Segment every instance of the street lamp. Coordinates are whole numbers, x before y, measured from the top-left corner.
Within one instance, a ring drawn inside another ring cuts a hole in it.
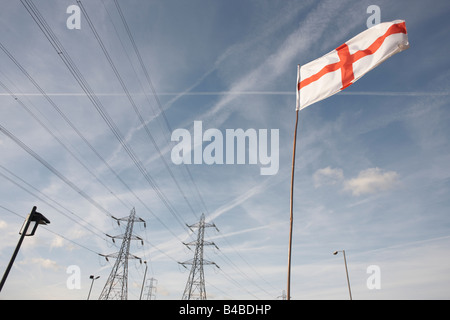
[[[48,219],[40,213],[35,210],[38,208],[34,206],[30,214],[27,216],[19,233],[21,236],[10,261],[7,267],[2,279],[0,283],[0,291],[1,291],[16,257],[17,254],[23,241],[25,236],[32,236],[34,235],[39,224],[46,225],[50,223]],[[31,222],[35,222],[34,223],[31,233],[27,233]]]
[[[88,301],[89,299],[93,285],[94,281],[98,279],[99,278],[101,277],[99,276],[95,277],[94,275],[90,275],[90,277],[88,278],[92,279],[92,280],[90,288],[87,299]]]
[[[144,261],[145,267],[145,269],[143,281],[141,288],[140,296],[139,300],[141,300],[144,286],[146,277],[147,270],[148,264],[147,266],[147,261]]]
[[[346,273],[347,279],[348,288],[349,292],[350,300],[352,300],[352,297],[350,284],[347,265],[346,259],[345,250],[338,250],[340,251],[335,251],[334,250],[333,255],[337,255],[339,253],[337,252],[342,252],[343,254],[345,266]]]

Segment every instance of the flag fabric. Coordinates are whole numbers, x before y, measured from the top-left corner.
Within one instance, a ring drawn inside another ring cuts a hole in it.
[[[409,48],[408,37],[404,20],[396,20],[391,22],[381,23],[366,30],[356,36],[329,53],[321,57],[298,68],[297,85],[297,101],[296,110],[300,110],[314,103],[324,99],[348,87],[365,74],[395,54]]]

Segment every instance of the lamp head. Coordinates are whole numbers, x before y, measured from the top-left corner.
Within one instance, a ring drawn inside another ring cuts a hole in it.
[[[333,255],[337,255],[338,253],[338,251],[334,251],[333,254]]]
[[[19,230],[19,234],[23,234],[26,236],[32,236],[34,235],[39,224],[45,225],[50,224],[50,222],[45,216],[40,213],[36,211],[36,206],[34,206],[31,213],[29,214],[24,222],[20,231]],[[32,230],[31,233],[28,233],[28,228],[31,223],[32,222],[35,224],[32,226]]]
[[[37,222],[38,224],[45,225],[50,224],[50,222],[45,216],[38,212],[35,212],[31,220]]]

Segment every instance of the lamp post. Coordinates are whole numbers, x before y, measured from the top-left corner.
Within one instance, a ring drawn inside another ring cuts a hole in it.
[[[144,261],[145,267],[145,269],[143,281],[141,288],[140,296],[139,300],[141,300],[144,286],[146,277],[147,270],[148,264],[147,266],[147,261]]]
[[[352,297],[350,284],[347,265],[346,259],[345,250],[338,250],[340,251],[335,251],[334,250],[333,255],[337,255],[339,253],[337,252],[342,252],[343,254],[345,266],[346,273],[347,279],[348,288],[349,292],[350,300],[352,300]]]
[[[25,236],[32,236],[34,235],[39,224],[46,225],[50,223],[48,219],[40,213],[36,211],[38,207],[34,206],[30,214],[26,218],[22,227],[19,233],[21,236],[13,254],[0,283],[0,291],[1,291],[7,278],[21,245],[23,241]],[[31,233],[27,233],[29,227],[32,221],[34,225]]]
[[[88,278],[92,279],[92,280],[90,288],[87,299],[88,301],[89,299],[93,285],[94,281],[98,279],[99,278],[101,277],[99,276],[95,277],[94,275],[90,275],[90,277]]]

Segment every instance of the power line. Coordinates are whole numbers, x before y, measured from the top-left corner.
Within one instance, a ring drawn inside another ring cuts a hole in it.
[[[114,2],[121,19],[131,43],[134,51],[137,57],[142,70],[143,70],[145,77],[150,88],[157,105],[162,115],[168,131],[170,135],[172,130],[164,110],[152,81],[148,70],[144,63],[137,45],[136,44],[134,38],[119,4],[117,0],[114,0]],[[192,183],[203,206],[206,213],[209,213],[206,205],[204,200],[194,179],[187,165],[183,163],[183,167],[184,167]]]
[[[34,119],[61,145],[77,162],[97,180],[103,187],[107,189],[110,194],[111,194],[120,202],[127,208],[128,208],[126,204],[104,183],[86,166],[80,158],[71,151],[65,143],[46,126],[19,98],[0,80],[0,86],[4,88],[17,103]]]
[[[9,52],[4,45],[0,41],[0,47],[9,58],[30,81],[36,88],[46,99],[53,108],[72,129],[82,140],[97,157],[114,175],[125,187],[146,209],[157,221],[173,235],[178,238],[178,237],[142,200],[131,188],[120,176],[108,163],[99,153],[95,147],[91,144],[81,132],[50,97],[36,81],[17,60],[14,55]]]
[[[49,41],[71,73],[96,109],[129,156],[135,165],[163,203],[172,215],[183,228],[185,227],[175,209],[165,195],[160,189],[135,154],[131,147],[127,144],[119,130],[89,85],[72,60],[69,55],[38,10],[30,0],[21,0],[21,2]]]
[[[91,249],[86,246],[79,243],[60,234],[50,229],[46,226],[44,226],[40,227],[45,229],[44,230],[62,238],[88,251],[97,255],[99,255],[99,253]],[[0,204],[0,208],[1,208],[23,219],[25,219],[25,217],[18,213],[1,205]]]
[[[118,2],[115,0],[116,6],[126,30],[132,44],[134,50],[148,82],[161,113],[165,121],[167,127],[170,132],[171,130],[170,125],[165,114],[164,109],[161,104],[158,97],[157,93],[150,78],[148,71],[144,64],[138,49],[128,25]],[[207,207],[196,184],[190,171],[187,166],[183,166],[185,167],[190,178],[204,207],[207,212]],[[227,259],[234,267],[240,273],[246,278],[255,283],[237,266],[226,256],[224,255]],[[246,264],[250,266],[255,273],[262,278],[262,276],[254,270],[248,262],[232,247],[232,248]],[[256,286],[270,295],[267,291],[262,288],[256,283]],[[229,242],[227,241],[230,246]]]
[[[273,288],[273,289],[278,290],[277,288],[273,287],[273,285],[268,282],[267,281],[245,258],[241,255],[237,249],[235,249],[227,239],[227,238],[222,235],[219,230],[219,236],[226,241],[228,245],[251,269],[254,274],[255,274],[267,284]],[[239,271],[245,275],[245,277],[255,284],[259,289],[263,291],[267,294],[271,296],[271,293],[270,293],[263,288],[261,287],[242,271]],[[234,262],[224,255],[234,266]],[[222,250],[220,252],[223,254]]]
[[[78,215],[72,211],[66,208],[54,200],[47,196],[25,181],[4,167],[0,165],[1,168],[6,171],[20,181],[25,184],[30,188],[39,193],[50,201],[51,201],[67,211],[72,215],[76,217],[76,219],[72,217],[53,205],[51,203],[39,196],[35,193],[27,189],[12,179],[0,172],[0,176],[9,181],[18,187],[34,197],[42,202],[46,203],[47,205],[68,218],[69,219],[78,224],[95,235],[99,237],[103,240],[107,240],[102,236],[106,236],[106,234],[95,226],[88,222]],[[96,230],[103,235],[101,236],[96,232],[91,229]],[[87,226],[88,224],[92,229],[88,228]],[[81,222],[87,224],[81,224]]]
[[[195,215],[195,211],[190,203],[168,164],[149,129],[148,126],[130,94],[128,89],[108,52],[100,36],[97,32],[94,25],[91,20],[84,6],[80,0],[77,1],[91,29],[107,60],[126,95],[132,107],[147,135],[157,151],[167,170],[172,179],[175,183],[178,189],[194,215]]]
[[[131,189],[119,175],[107,162],[99,153],[96,149],[85,137],[81,132],[49,96],[35,80],[15,58],[3,45],[0,41],[0,47],[9,58],[30,81],[36,88],[46,99],[53,108],[72,129],[83,141],[89,148],[101,161],[116,177],[122,184],[126,186],[129,191],[132,192]]]
[[[75,191],[88,201],[98,209],[108,216],[113,218],[113,215],[107,210],[101,206],[98,202],[93,199],[82,190],[66,177],[30,148],[18,138],[4,127],[0,123],[0,131],[16,143],[20,147],[30,155],[40,162],[44,166],[50,171],[54,174]]]
[[[105,110],[105,114],[106,120],[103,116],[101,112],[97,107],[95,102],[94,101],[98,100],[98,102],[100,102],[95,95],[93,91],[89,91],[90,87],[86,87],[87,92],[85,91],[86,94],[91,101],[93,103],[97,110],[113,132],[114,133],[114,126],[115,126],[111,119],[112,124],[110,125],[108,121],[109,115],[108,116]],[[133,154],[134,154],[130,148],[131,155],[129,152],[125,146],[124,146],[117,135],[116,134],[116,138],[121,142],[122,146],[127,152],[130,157],[135,163],[135,164],[144,176],[149,182],[150,185],[152,185],[150,181],[148,180],[151,178],[147,178],[145,172],[145,168],[143,168],[144,172],[139,168],[140,164],[142,167],[142,165],[137,157],[133,160]],[[48,35],[44,32],[43,27],[45,30],[45,26],[46,23],[42,16],[39,18],[40,13],[38,13],[37,17],[32,19],[34,19],[40,21],[44,24],[44,27],[39,26],[39,22],[38,25],[44,33],[44,34],[50,42],[55,41],[55,39],[59,42],[56,37],[56,36],[49,34]],[[68,61],[66,57],[67,53],[64,48],[56,46],[57,47],[53,46],[65,64],[69,63],[70,66],[70,63],[71,59],[69,60]],[[206,210],[206,205],[201,195],[197,186],[194,181],[192,176],[188,168],[185,166],[186,169],[195,187],[204,207],[205,207]],[[81,75],[75,65],[73,63],[74,69],[70,69],[68,65],[69,70],[76,79]],[[153,85],[151,82],[148,72],[146,72],[148,76],[147,80],[148,80],[153,92],[155,99],[159,100],[156,94],[156,89],[155,91]],[[164,202],[163,198],[166,198],[164,194],[160,195],[157,190],[154,189],[155,191],[162,201]],[[164,111],[162,107],[159,102],[159,105],[163,115],[166,121],[167,125],[169,125],[166,117],[165,116]],[[79,83],[82,88],[85,81],[84,78],[79,78]],[[25,5],[23,0],[21,0],[25,7],[32,17],[33,17],[33,15]],[[165,203],[166,207],[168,207],[168,208],[170,212],[169,206],[172,206],[170,205]],[[140,59],[141,65],[144,66],[141,57]],[[117,7],[120,8],[117,1],[115,1]],[[180,220],[177,219],[180,224],[182,224]],[[171,229],[167,227],[168,230],[171,231]],[[168,126],[168,127],[170,131],[170,126]],[[132,41],[134,44],[134,39]],[[120,131],[117,132],[120,134]],[[123,143],[126,143],[125,140]],[[113,127],[112,129],[111,127],[112,125]],[[33,3],[32,6],[34,6]],[[38,20],[41,19],[43,20]],[[57,42],[55,43],[58,44]],[[137,50],[137,45],[136,48]],[[157,184],[156,187],[157,189]]]

